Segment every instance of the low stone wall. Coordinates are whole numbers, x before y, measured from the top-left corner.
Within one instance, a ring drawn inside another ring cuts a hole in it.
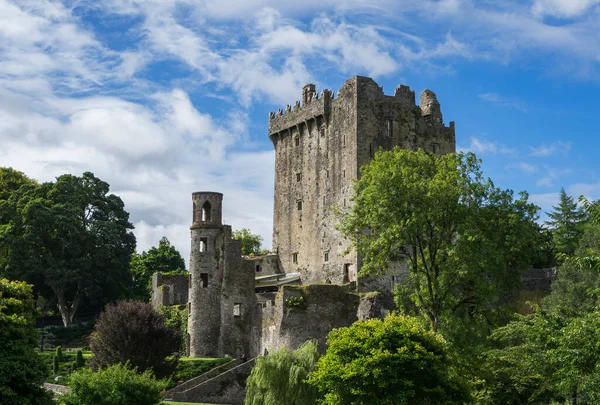
[[[46,390],[53,392],[54,396],[59,395],[59,396],[67,394],[70,390],[70,388],[66,386],[62,385],[48,383],[44,383],[43,386]]]

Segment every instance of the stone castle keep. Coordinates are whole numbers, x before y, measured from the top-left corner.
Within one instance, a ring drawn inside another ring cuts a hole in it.
[[[346,81],[336,96],[329,89],[318,93],[311,83],[303,87],[301,101],[269,115],[269,136],[275,148],[275,173],[272,254],[259,257],[242,257],[240,243],[232,239],[232,228],[222,222],[223,195],[215,192],[197,192],[193,194],[193,219],[191,229],[191,249],[189,277],[155,274],[153,281],[153,305],[187,304],[189,308],[188,329],[189,355],[193,357],[254,356],[281,346],[293,348],[315,337],[323,349],[325,337],[332,328],[346,326],[359,319],[382,316],[390,305],[392,284],[407,271],[402,263],[392,266],[387,275],[367,278],[357,278],[362,259],[353,251],[346,253],[348,244],[335,229],[336,221],[332,207],[348,207],[353,193],[353,182],[358,178],[360,167],[368,163],[379,149],[389,150],[396,146],[414,150],[420,148],[433,153],[442,154],[456,151],[454,122],[445,127],[436,94],[427,89],[421,93],[419,107],[415,102],[415,93],[407,86],[399,85],[393,95],[385,95],[382,88],[371,78],[356,76]]]

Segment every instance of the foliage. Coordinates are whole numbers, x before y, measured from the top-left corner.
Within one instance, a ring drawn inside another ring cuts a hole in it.
[[[65,326],[70,325],[84,298],[97,305],[120,297],[127,293],[131,280],[129,265],[130,257],[135,248],[135,237],[131,231],[133,227],[121,199],[109,193],[109,185],[97,178],[91,173],[84,173],[82,177],[67,175],[59,176],[56,181],[37,185],[25,185],[10,194],[8,200],[0,204],[0,217],[9,219],[0,226],[0,274],[13,279],[22,279],[39,285],[43,284],[50,288],[57,301],[58,308]]]
[[[13,169],[9,167],[0,167],[0,201],[4,200],[8,200],[12,192],[18,190],[21,186],[26,185],[34,185],[37,183],[35,181],[29,178],[22,172]]]
[[[164,387],[163,383],[156,380],[149,370],[141,374],[127,364],[117,364],[95,372],[89,369],[83,369],[73,374],[70,381],[71,392],[62,398],[62,404],[67,405],[146,405],[159,404],[161,399],[161,391]]]
[[[361,178],[356,182],[353,208],[341,220],[340,229],[363,258],[360,276],[377,273],[385,273],[391,261],[408,260],[409,274],[399,292],[407,297],[410,304],[405,310],[415,309],[417,314],[427,318],[434,332],[444,325],[444,321],[480,313],[487,319],[489,312],[518,287],[520,278],[518,270],[528,265],[540,234],[536,222],[538,208],[527,201],[528,195],[522,192],[518,199],[513,199],[513,191],[497,189],[490,180],[484,181],[480,168],[480,161],[472,154],[452,154],[437,156],[420,150],[415,152],[397,148],[388,152],[379,152],[371,163],[361,168]]]
[[[134,295],[136,298],[146,302],[150,300],[152,285],[151,286],[152,275],[156,272],[160,272],[165,273],[175,271],[185,271],[185,262],[178,250],[174,247],[166,237],[162,237],[159,243],[158,247],[151,247],[147,252],[145,251],[140,254],[133,252],[130,264],[134,279]]]
[[[245,405],[278,405],[282,404],[297,405],[312,405],[320,396],[316,388],[306,382],[308,376],[314,369],[319,356],[316,341],[308,341],[295,351],[282,348],[266,356],[257,358],[256,363],[247,381]]]
[[[263,240],[261,236],[253,233],[247,227],[242,229],[233,231],[232,237],[233,239],[241,241],[241,245],[242,255],[255,256],[263,255],[269,253],[269,251],[265,249],[261,249],[261,247]]]
[[[167,388],[169,389],[175,386],[200,375],[214,368],[231,361],[231,358],[213,358],[209,359],[187,359],[179,361],[175,371],[172,375]]]
[[[587,220],[587,215],[585,210],[580,207],[573,197],[567,195],[565,189],[561,188],[559,196],[560,200],[558,206],[553,206],[553,211],[546,213],[550,219],[545,223],[550,227],[555,243],[557,252],[569,255],[574,253],[583,232],[583,225]]]
[[[546,404],[551,402],[577,398],[585,403],[600,403],[600,382],[597,371],[600,366],[600,353],[597,349],[600,344],[600,312],[592,312],[576,318],[566,318],[560,314],[538,310],[535,314],[523,317],[497,330],[491,336],[498,346],[486,353],[487,384],[480,394],[481,404]]]
[[[31,286],[23,282],[11,281],[4,279],[0,279],[0,403],[7,405],[27,405],[31,404],[40,405],[53,403],[50,396],[41,386],[47,374],[47,369],[39,355],[34,350],[36,343],[36,333],[34,324],[37,313],[34,304]]]
[[[335,329],[328,335],[328,348],[326,353],[318,362],[316,371],[310,375],[309,381],[326,394],[323,403],[333,405],[400,404],[460,404],[468,402],[469,396],[466,386],[453,368],[450,347],[440,335],[426,330],[417,319],[397,314],[387,315],[384,320],[373,319],[355,322],[351,327]]]
[[[142,371],[152,369],[157,375],[162,377],[172,372],[176,364],[176,359],[167,359],[167,357],[178,351],[181,343],[181,336],[179,330],[166,325],[164,317],[154,310],[150,304],[134,301],[121,301],[114,304],[108,304],[96,324],[95,331],[91,338],[90,346],[93,354],[92,365],[96,367],[105,367],[122,362],[129,361],[132,366]]]
[[[186,305],[164,306],[160,305],[158,311],[165,319],[165,325],[179,331],[182,338],[179,350],[180,355],[185,355],[187,352],[187,340],[188,312],[188,308]]]
[[[55,355],[59,361],[62,361],[63,359],[63,355],[62,348],[61,346],[57,346],[55,349]]]
[[[45,347],[54,347],[58,346],[69,347],[79,347],[87,345],[87,339],[92,332],[94,327],[95,321],[85,322],[74,324],[67,327],[61,326],[48,326],[44,328],[42,332],[44,335]],[[72,346],[78,342],[83,342],[84,345]]]
[[[82,351],[80,350],[79,349],[76,353],[76,359],[75,363],[77,366],[77,368],[81,368],[81,367],[85,366],[85,362]]]
[[[287,298],[286,297],[285,303],[286,307],[293,308],[305,309],[306,307],[306,303],[303,296],[299,295],[301,296],[291,296]]]

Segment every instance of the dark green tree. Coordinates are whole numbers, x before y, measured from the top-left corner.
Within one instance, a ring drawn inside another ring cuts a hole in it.
[[[22,172],[13,169],[9,167],[0,167],[0,201],[6,200],[10,197],[11,193],[17,190],[24,185],[33,185],[37,183],[28,177]]]
[[[166,237],[162,237],[159,243],[158,247],[152,247],[147,252],[145,251],[140,254],[134,252],[131,258],[131,270],[133,274],[134,282],[134,296],[138,299],[144,301],[149,301],[151,294],[151,285],[152,275],[156,272],[160,272],[185,271],[185,262],[178,250],[170,242]]]
[[[150,304],[137,301],[120,301],[114,304],[108,304],[96,323],[90,342],[90,346],[93,356],[91,362],[94,367],[105,367],[127,361],[134,367],[141,371],[151,370],[157,375],[162,377],[170,373],[176,365],[176,360],[167,358],[179,350],[182,336],[176,327],[170,327],[165,324],[165,318],[152,308]]]
[[[35,328],[35,319],[37,315],[32,294],[31,286],[23,282],[0,279],[0,403],[8,405],[49,405],[54,403],[48,393],[42,388],[42,384],[48,372],[44,362],[34,350],[37,342],[37,334]]]
[[[409,274],[399,291],[412,304],[403,309],[416,309],[417,314],[426,318],[435,332],[456,317],[472,316],[478,312],[488,313],[519,287],[519,270],[529,265],[540,235],[536,221],[538,208],[528,202],[526,192],[515,200],[512,191],[496,188],[490,180],[484,180],[480,168],[480,161],[472,154],[452,154],[437,156],[420,150],[415,152],[397,148],[393,151],[377,153],[374,160],[361,168],[361,176],[355,185],[355,196],[351,210],[342,217],[340,229],[363,258],[360,276],[385,273],[391,262],[405,260],[409,265]]]
[[[267,254],[268,250],[261,248],[263,240],[261,236],[253,233],[247,227],[242,229],[233,231],[233,239],[240,241],[242,246],[242,254],[250,256],[251,255],[257,256]]]
[[[109,185],[97,178],[91,173],[84,173],[81,177],[66,175],[58,177],[56,181],[37,185],[26,185],[11,193],[9,199],[0,206],[0,216],[11,219],[0,227],[0,251],[2,255],[0,273],[9,278],[44,283],[56,297],[58,308],[65,326],[70,325],[83,299],[101,304],[127,294],[132,281],[128,263],[135,248],[135,237],[131,231],[133,227],[121,199],[109,193]]]
[[[326,354],[318,360],[316,371],[311,374],[308,381],[325,394],[324,404],[333,405],[354,405],[463,404],[469,402],[470,397],[467,387],[454,368],[449,344],[440,335],[425,329],[417,319],[397,314],[389,315],[383,320],[373,319],[355,322],[351,327],[335,329],[328,336],[328,346]]]
[[[557,252],[572,256],[576,249],[583,232],[583,226],[587,220],[587,214],[572,197],[567,194],[563,187],[561,189],[559,195],[560,200],[558,206],[552,206],[553,210],[547,213],[549,220],[545,222],[550,228],[554,239]]]
[[[247,381],[245,405],[277,405],[285,403],[291,405],[313,405],[321,396],[316,388],[306,382],[309,373],[314,371],[319,355],[316,342],[308,341],[295,351],[282,348],[266,356],[257,358],[256,363]]]

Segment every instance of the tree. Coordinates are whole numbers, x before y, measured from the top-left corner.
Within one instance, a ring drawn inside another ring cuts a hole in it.
[[[472,154],[451,154],[439,156],[420,150],[416,152],[396,148],[392,151],[377,153],[373,162],[361,168],[361,178],[356,182],[353,208],[341,220],[340,229],[360,255],[363,263],[359,276],[386,272],[391,261],[407,260],[409,267],[409,274],[399,292],[405,295],[418,314],[427,318],[434,332],[444,325],[444,321],[457,316],[471,316],[478,312],[490,312],[518,287],[520,278],[518,270],[528,265],[540,234],[536,222],[538,207],[527,202],[527,193],[521,193],[520,198],[514,200],[512,191],[497,189],[490,180],[484,181],[480,168],[480,161]]]
[[[185,271],[185,262],[178,250],[174,247],[166,237],[162,237],[159,243],[158,247],[152,247],[146,253],[145,251],[140,254],[133,252],[130,265],[134,280],[134,296],[139,299],[145,301],[150,300],[152,286],[151,285],[152,275],[156,272],[160,272]]]
[[[0,279],[0,403],[8,405],[38,405],[53,404],[51,397],[41,386],[48,372],[42,359],[34,350],[36,343],[35,319],[37,314],[34,304],[31,286],[23,282]]]
[[[308,381],[325,394],[324,403],[329,405],[364,404],[382,405],[423,404],[462,404],[468,402],[469,396],[466,386],[458,376],[452,365],[451,350],[447,342],[438,334],[426,330],[417,319],[397,314],[387,315],[384,320],[374,319],[355,322],[351,327],[335,329],[327,336],[328,348],[326,354],[318,360],[316,371],[311,374]]]
[[[121,301],[114,304],[108,304],[96,323],[95,329],[90,341],[90,348],[93,353],[92,362],[93,367],[105,367],[127,361],[141,371],[152,370],[156,375],[163,376],[171,372],[176,365],[176,361],[166,358],[179,350],[181,335],[176,328],[166,326],[164,317],[155,311],[150,304],[134,301]]]
[[[95,372],[89,369],[84,369],[73,374],[70,379],[70,385],[71,391],[62,398],[63,405],[155,405],[161,402],[161,391],[164,387],[163,383],[156,380],[150,371],[139,374],[135,368],[131,368],[128,364],[117,364]]]
[[[587,219],[587,214],[577,203],[572,197],[567,195],[563,187],[561,189],[559,195],[560,200],[558,206],[552,206],[553,210],[547,214],[550,219],[546,223],[551,229],[555,243],[557,252],[569,255],[573,255],[583,232],[583,225]]]
[[[256,363],[247,381],[245,405],[278,405],[283,403],[291,405],[313,405],[321,396],[316,388],[306,382],[308,376],[315,368],[319,355],[316,342],[308,341],[295,351],[282,348],[266,356],[257,358]]]
[[[135,237],[131,231],[133,227],[121,199],[109,193],[109,185],[97,178],[91,173],[84,173],[82,177],[67,175],[59,176],[56,181],[39,185],[26,185],[11,194],[7,202],[0,207],[10,220],[0,227],[0,250],[3,254],[0,273],[12,279],[40,280],[51,289],[57,300],[64,326],[70,325],[83,299],[101,303],[118,298],[127,293],[131,280],[129,265],[131,255],[135,248]]]
[[[242,228],[244,229],[234,231],[232,237],[236,240],[240,240],[242,247],[242,255],[255,255],[255,256],[267,254],[269,250],[261,249],[261,247],[263,240],[261,236],[253,233],[247,228]]]
[[[8,200],[12,192],[18,190],[21,186],[26,185],[32,185],[37,184],[35,181],[29,178],[22,172],[13,169],[8,167],[0,167],[0,201],[4,201]]]

